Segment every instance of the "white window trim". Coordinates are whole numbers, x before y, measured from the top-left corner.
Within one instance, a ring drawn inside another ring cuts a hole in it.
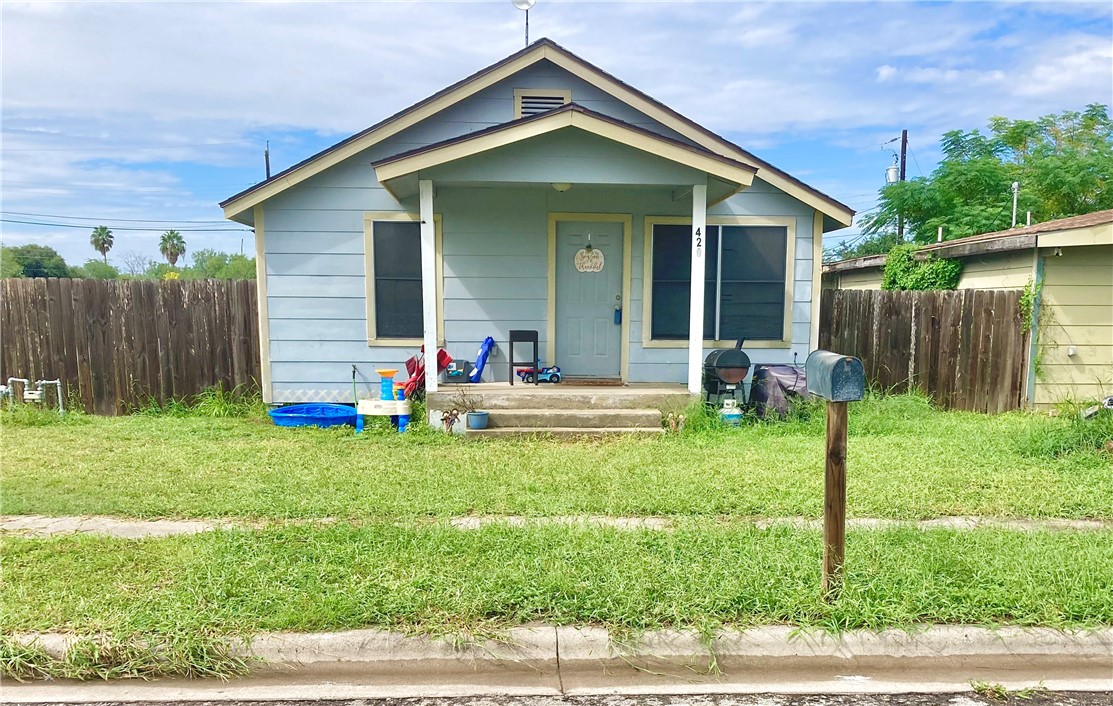
[[[766,226],[783,227],[787,229],[785,285],[785,307],[782,340],[746,340],[745,347],[749,349],[784,349],[792,346],[794,277],[795,271],[796,217],[759,216],[707,216],[706,226]],[[651,338],[652,329],[653,227],[657,225],[691,225],[691,217],[647,216],[644,220],[643,245],[642,347],[650,349],[688,349],[688,340],[655,340]],[[705,339],[704,348],[733,348],[738,341]]]
[[[420,222],[420,215],[416,213],[376,211],[364,213],[364,252],[367,340],[368,346],[421,347],[424,343],[423,337],[401,338],[379,337],[377,333],[374,267],[373,233],[374,221],[391,221]],[[441,214],[434,214],[435,237],[436,291],[438,330],[442,335],[437,345],[444,346],[444,312],[443,239]]]
[[[545,97],[556,96],[562,97],[565,105],[571,102],[571,89],[525,88],[520,89],[514,89],[514,119],[519,119],[523,117],[522,108],[522,99],[525,97],[532,97],[541,96]]]

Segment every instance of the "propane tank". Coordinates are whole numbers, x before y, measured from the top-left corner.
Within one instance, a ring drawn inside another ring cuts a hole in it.
[[[728,398],[723,401],[723,406],[720,412],[720,419],[725,423],[731,426],[740,426],[742,418],[742,411],[736,399]]]

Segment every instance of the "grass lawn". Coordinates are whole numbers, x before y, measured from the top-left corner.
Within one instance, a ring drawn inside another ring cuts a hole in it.
[[[36,426],[7,423],[3,429],[4,512],[11,514],[100,514],[141,517],[347,518],[376,519],[477,514],[562,515],[588,514],[694,516],[822,516],[823,420],[821,412],[790,422],[698,431],[678,436],[569,443],[560,440],[470,441],[433,433],[356,435],[346,431],[275,428],[263,419],[144,416],[77,419],[71,424]],[[915,396],[897,396],[851,404],[847,509],[851,516],[912,519],[951,515],[1113,519],[1113,457],[1092,450],[1057,453],[1057,434],[1071,435],[1065,421],[1021,413],[994,416],[937,411]]]
[[[1113,624],[1113,532],[924,531],[908,528],[849,532],[845,586],[837,602],[825,604],[819,594],[821,542],[819,532],[782,527],[763,531],[748,525],[699,520],[669,532],[589,527],[518,527],[496,524],[465,533],[447,526],[348,525],[219,531],[197,535],[136,541],[80,536],[38,540],[7,540],[0,626],[4,632],[58,629],[115,634],[249,633],[261,630],[318,630],[381,626],[437,632],[494,629],[534,621],[599,624],[634,629],[787,623],[840,629],[909,626],[924,622],[1077,626]]]
[[[791,526],[758,529],[751,518],[822,515],[823,418],[813,410],[789,421],[725,429],[696,418],[684,434],[664,437],[571,442],[546,439],[473,441],[430,432],[352,434],[350,430],[281,429],[255,417],[139,416],[117,418],[2,416],[4,514],[273,519],[336,518],[335,524],[275,524],[161,539],[126,540],[81,535],[41,539],[2,538],[4,580],[0,587],[0,672],[16,675],[80,676],[230,673],[243,666],[219,647],[220,637],[269,630],[318,630],[375,627],[446,633],[494,631],[532,621],[600,624],[622,630],[787,624],[844,629],[959,623],[1084,627],[1113,624],[1113,531],[920,530],[911,527],[849,531],[845,584],[836,601],[825,603],[820,596],[820,532]],[[938,412],[916,396],[896,396],[851,404],[848,498],[849,515],[909,520],[952,515],[1113,519],[1113,457],[1098,450],[1113,433],[1113,413],[1091,424],[1018,413],[995,416]],[[492,524],[467,532],[448,526],[450,516],[669,515],[676,528],[666,531],[573,524]],[[111,635],[113,649],[90,645],[65,665],[17,646],[3,635],[35,630]]]

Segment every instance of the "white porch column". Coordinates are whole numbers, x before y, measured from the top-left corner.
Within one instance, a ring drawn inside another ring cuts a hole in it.
[[[435,267],[436,258],[435,247],[435,228],[433,204],[433,186],[431,180],[419,180],[422,291],[423,339],[425,350],[425,387],[427,392],[436,392],[438,388],[437,354],[438,348]]]
[[[688,358],[688,391],[693,394],[699,394],[702,386],[704,299],[704,282],[706,263],[707,240],[706,235],[706,185],[694,185],[693,189],[691,278],[690,301],[690,324]]]

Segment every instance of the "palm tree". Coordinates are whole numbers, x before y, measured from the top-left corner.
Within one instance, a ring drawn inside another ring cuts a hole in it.
[[[166,259],[172,268],[175,266],[177,261],[186,251],[186,245],[184,240],[180,233],[175,230],[170,230],[161,235],[159,247],[161,253]]]
[[[94,228],[90,237],[90,241],[95,250],[101,253],[105,263],[107,264],[107,252],[113,247],[114,237],[111,230],[107,227],[102,225]]]

